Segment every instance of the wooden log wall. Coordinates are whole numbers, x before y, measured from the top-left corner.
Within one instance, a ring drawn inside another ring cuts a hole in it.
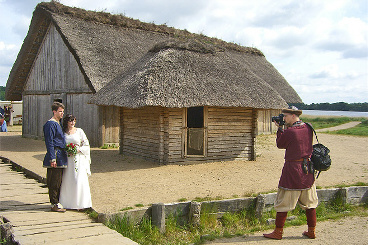
[[[87,84],[83,75],[74,57],[65,44],[55,27],[51,24],[41,46],[36,59],[32,67],[26,83],[23,95],[23,137],[43,138],[43,126],[46,121],[52,117],[51,105],[56,98],[61,98],[65,107],[65,114],[70,113],[74,114],[77,118],[77,126],[84,130],[92,146],[100,146],[102,143],[102,119],[100,110],[96,105],[88,104],[87,103],[91,96],[92,92]]]
[[[271,120],[271,117],[276,116],[278,116],[281,112],[282,111],[277,109],[273,110],[269,109],[271,110],[258,110],[257,127],[257,133],[258,135],[263,134],[270,134],[278,130],[277,129],[277,128]]]
[[[120,151],[122,154],[135,155],[153,161],[166,164],[180,164],[200,162],[241,159],[250,160],[254,159],[254,152],[256,120],[256,110],[248,108],[236,108],[208,107],[206,111],[207,139],[206,138],[207,151],[204,157],[196,156],[184,156],[185,138],[185,108],[175,108],[145,107],[136,109],[120,108],[120,139]]]
[[[102,120],[103,120],[102,129],[102,140],[104,144],[114,144],[118,146],[120,141],[119,137],[120,125],[120,108],[115,106],[102,106],[100,107],[103,113]]]
[[[165,133],[167,136],[166,148],[167,152],[164,153],[167,155],[167,160],[166,158],[164,164],[179,164],[185,162],[184,153],[184,143],[185,131],[183,127],[184,123],[184,116],[185,108],[165,108],[166,112],[165,115],[165,120],[167,121],[167,125],[165,128]]]
[[[255,129],[253,123],[254,114],[252,109],[248,108],[240,108],[208,107],[208,117],[207,121],[208,125],[208,159],[214,159],[218,160],[225,159],[242,159],[251,160],[252,156],[252,151],[254,147],[253,142],[253,137],[252,135]]]
[[[161,139],[162,135],[160,132],[162,125],[160,125],[160,121],[162,121],[161,116],[163,112],[163,108],[159,107],[144,107],[136,109],[121,108],[121,116],[120,120],[121,124],[120,131],[121,129],[120,153],[125,154],[139,156],[152,161],[159,162],[163,161],[160,157],[159,151],[164,149],[160,144],[163,140]]]

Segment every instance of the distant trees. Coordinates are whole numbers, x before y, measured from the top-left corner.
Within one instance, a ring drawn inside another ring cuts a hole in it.
[[[341,111],[355,111],[368,112],[368,102],[360,103],[352,103],[339,102],[335,103],[313,103],[309,105],[302,103],[298,103],[292,104],[295,106],[300,109],[309,110],[320,110]]]
[[[0,101],[4,101],[5,99],[5,88],[7,87],[3,86],[0,86]]]

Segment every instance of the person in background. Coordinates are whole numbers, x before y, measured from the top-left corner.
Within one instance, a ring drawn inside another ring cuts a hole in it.
[[[47,152],[44,158],[43,167],[47,168],[47,184],[49,191],[49,196],[52,206],[51,210],[55,212],[64,212],[66,211],[59,202],[60,190],[62,179],[63,169],[67,167],[67,155],[65,151],[65,140],[60,121],[62,119],[64,112],[64,104],[57,102],[53,102],[52,107],[53,117],[44,124],[43,128],[46,148]]]
[[[313,149],[313,133],[310,127],[309,127],[298,118],[303,112],[296,107],[292,106],[283,110],[285,124],[287,128],[283,129],[276,121],[275,124],[278,128],[276,142],[278,148],[285,149],[285,161],[279,182],[278,191],[274,207],[277,213],[275,222],[276,226],[275,230],[269,234],[264,234],[264,237],[278,240],[282,239],[283,232],[283,228],[287,215],[288,211],[295,209],[297,202],[302,209],[306,211],[308,231],[303,232],[303,236],[313,239],[315,238],[316,216],[316,208],[318,204],[318,198],[315,183],[314,172],[311,167],[310,159]]]
[[[89,182],[88,178],[91,174],[90,169],[91,158],[90,157],[90,147],[89,142],[83,130],[75,127],[76,121],[76,117],[68,113],[63,120],[63,130],[67,146],[68,160],[68,168],[64,169],[60,194],[60,203],[67,209],[72,209],[81,210],[92,207],[92,203]]]
[[[13,111],[13,110],[11,105],[7,105],[5,106],[4,107],[4,118],[8,127],[9,125],[10,127],[11,115]]]
[[[3,114],[0,113],[0,132],[7,132],[7,124],[4,118]]]

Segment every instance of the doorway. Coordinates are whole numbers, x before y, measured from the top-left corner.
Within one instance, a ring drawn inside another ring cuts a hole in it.
[[[184,155],[191,156],[205,156],[205,111],[203,106],[201,107],[191,107],[187,108],[186,119],[186,154]]]

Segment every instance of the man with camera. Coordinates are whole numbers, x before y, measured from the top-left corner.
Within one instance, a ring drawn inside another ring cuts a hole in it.
[[[285,149],[285,161],[279,183],[277,196],[275,201],[276,219],[275,223],[277,228],[271,233],[263,235],[267,238],[282,240],[283,228],[287,216],[287,212],[295,209],[297,202],[302,209],[306,211],[308,231],[302,232],[304,236],[313,239],[315,238],[316,214],[315,208],[318,206],[318,199],[315,184],[314,171],[311,165],[310,158],[313,150],[312,146],[313,142],[313,133],[310,127],[309,127],[298,118],[303,112],[294,106],[282,110],[282,114],[277,117],[273,117],[272,120],[278,128],[276,142],[278,148]]]

